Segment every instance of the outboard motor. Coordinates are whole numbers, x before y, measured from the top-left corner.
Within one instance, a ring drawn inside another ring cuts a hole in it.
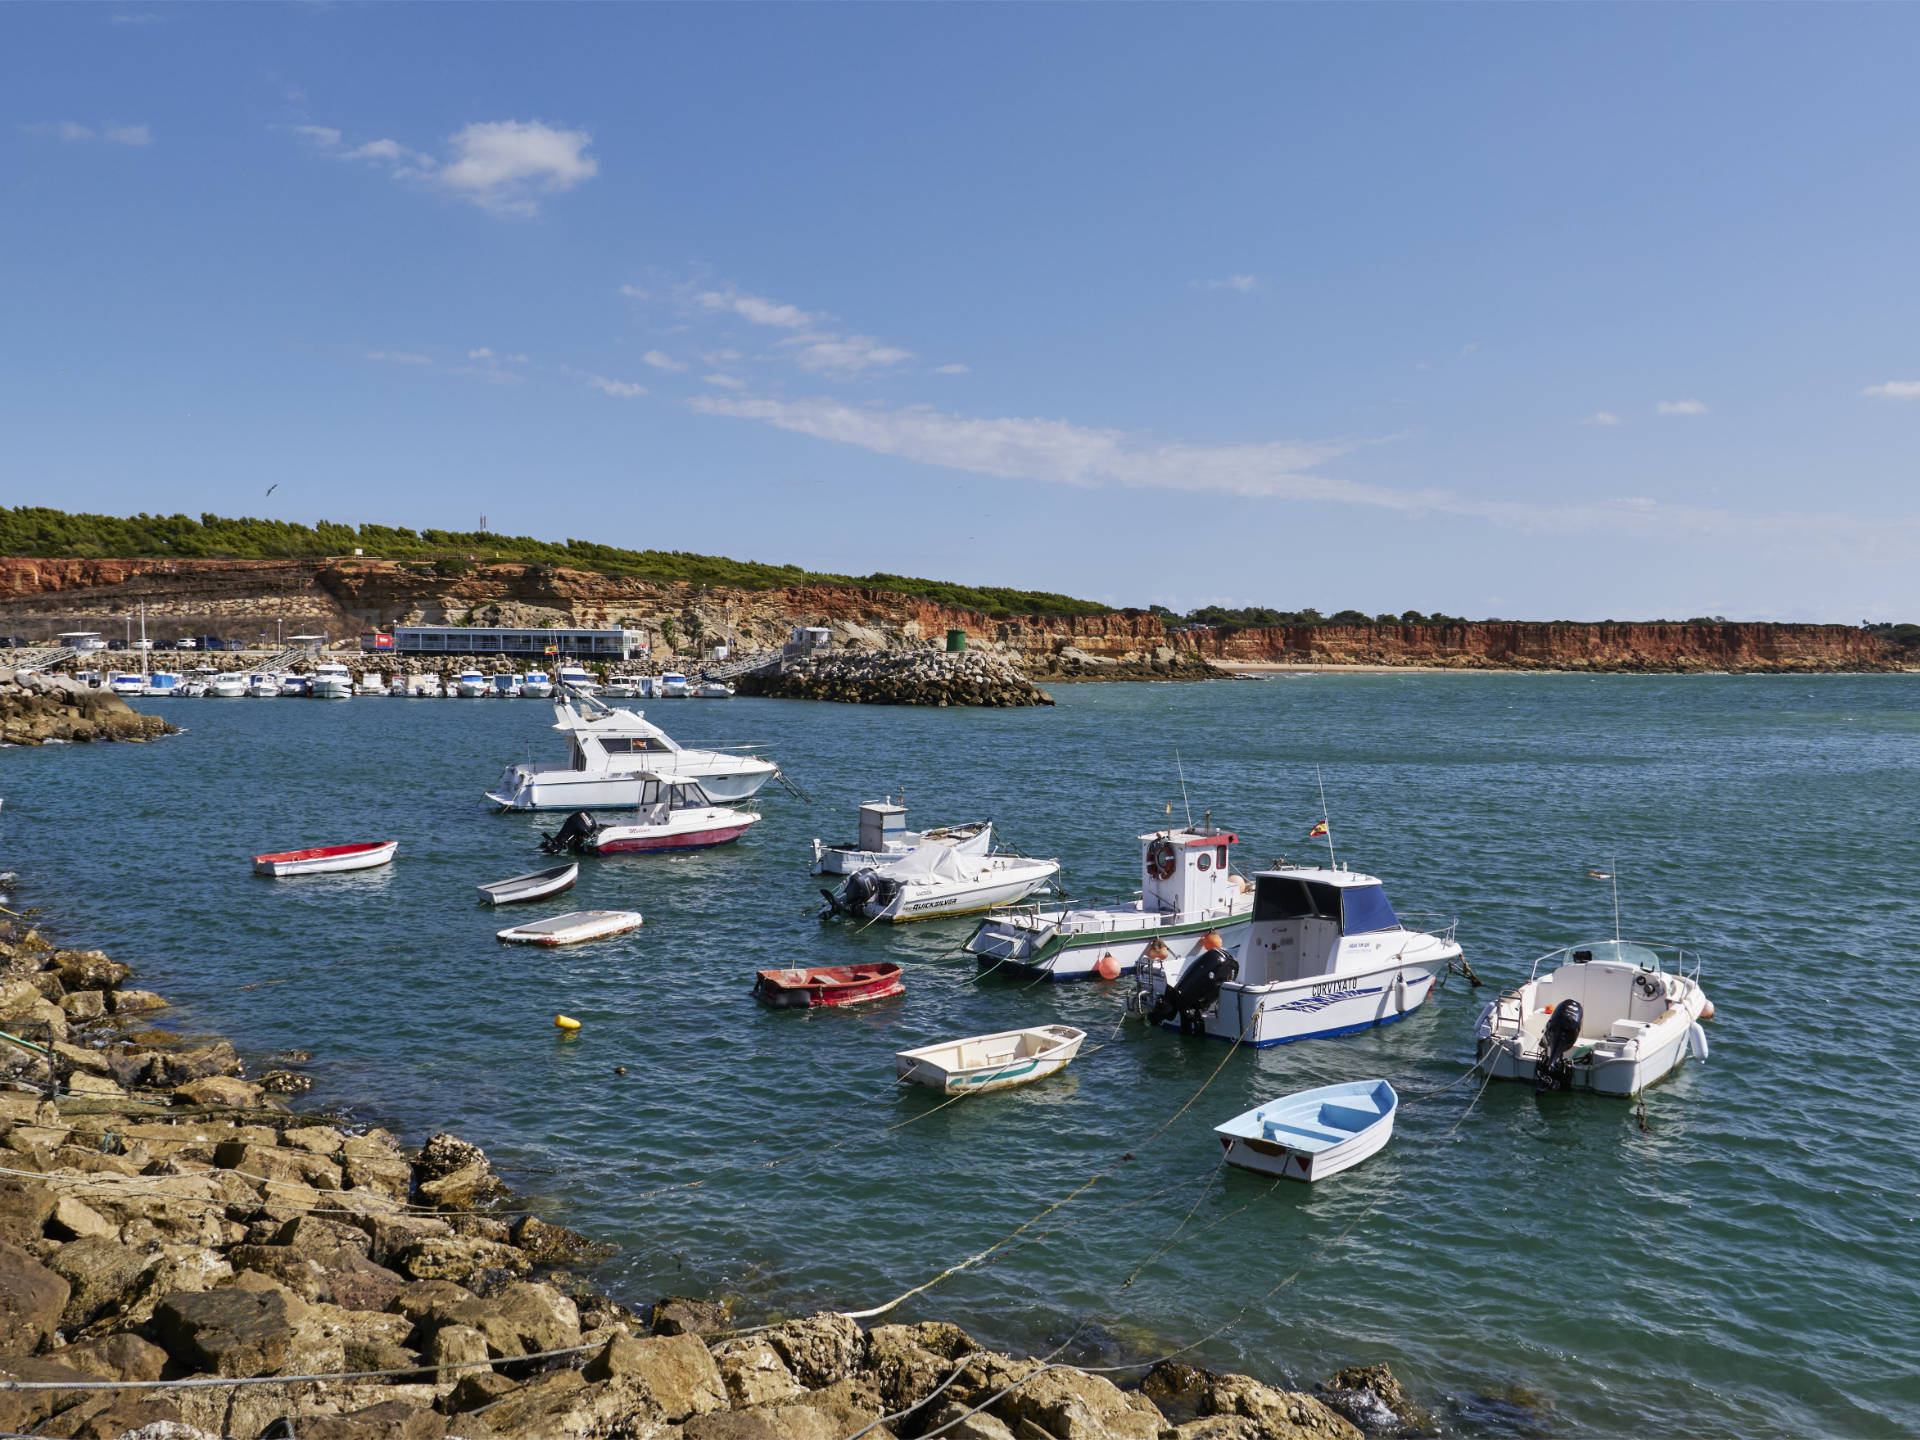
[[[1572,1082],[1572,1064],[1569,1056],[1581,1033],[1583,1011],[1579,1001],[1568,997],[1554,1008],[1544,1028],[1541,1054],[1535,1066],[1536,1091],[1569,1090]]]
[[[600,824],[588,811],[580,810],[568,813],[557,832],[543,832],[542,851],[552,854],[577,853],[585,848],[585,842],[599,832]]]
[[[822,917],[843,914],[857,918],[864,916],[867,905],[871,902],[882,909],[899,895],[900,884],[898,880],[878,874],[872,867],[854,872],[837,891],[821,889],[828,906]]]
[[[1178,1016],[1182,1034],[1204,1034],[1204,1016],[1217,1002],[1222,986],[1237,978],[1239,966],[1236,958],[1218,948],[1209,950],[1188,966],[1177,983],[1170,985],[1155,1002],[1147,1017],[1150,1023],[1159,1025]]]

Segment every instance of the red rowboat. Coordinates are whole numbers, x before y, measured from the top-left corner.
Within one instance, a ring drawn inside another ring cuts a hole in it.
[[[397,849],[397,841],[390,841],[315,848],[257,855],[253,857],[253,866],[257,873],[278,876],[355,870],[385,865],[391,861]]]
[[[904,993],[900,965],[888,961],[875,964],[798,969],[759,970],[753,992],[761,1002],[773,1008],[803,1008],[854,1004]]]

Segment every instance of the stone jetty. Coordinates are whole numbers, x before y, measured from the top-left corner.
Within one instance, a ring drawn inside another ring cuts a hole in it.
[[[136,712],[119,697],[105,690],[95,690],[70,676],[0,668],[0,743],[38,745],[50,742],[143,741],[175,732],[175,728],[159,717]]]
[[[1053,699],[1030,680],[1012,660],[994,651],[946,652],[930,648],[839,651],[809,658],[788,658],[741,676],[734,682],[739,693],[787,698],[892,705],[1013,707],[1054,704]]]
[[[84,1440],[446,1440],[853,1440],[915,1440],[936,1431],[965,1440],[1359,1440],[1363,1434],[1410,1434],[1404,1400],[1385,1367],[1342,1373],[1316,1396],[1173,1363],[1108,1375],[987,1350],[950,1322],[863,1326],[832,1311],[753,1325],[713,1300],[671,1297],[636,1313],[573,1275],[611,1250],[517,1208],[480,1148],[443,1132],[410,1151],[391,1134],[292,1111],[283,1096],[307,1088],[297,1069],[269,1069],[254,1079],[230,1043],[155,1028],[166,1002],[105,953],[62,948],[22,922],[0,927],[0,1171],[0,1431]]]

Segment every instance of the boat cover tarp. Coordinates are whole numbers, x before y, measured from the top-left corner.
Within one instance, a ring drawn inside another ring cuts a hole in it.
[[[883,866],[874,867],[878,874],[906,882],[926,883],[943,881],[966,882],[974,878],[949,844],[938,842],[923,843],[899,859]]]
[[[1399,921],[1381,885],[1347,887],[1342,891],[1343,909],[1342,934],[1354,935],[1399,928]]]

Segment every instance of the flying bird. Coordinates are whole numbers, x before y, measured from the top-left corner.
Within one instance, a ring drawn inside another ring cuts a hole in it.
[[[265,495],[270,497],[274,490],[278,488],[278,481],[274,485],[270,486],[268,490]]]

